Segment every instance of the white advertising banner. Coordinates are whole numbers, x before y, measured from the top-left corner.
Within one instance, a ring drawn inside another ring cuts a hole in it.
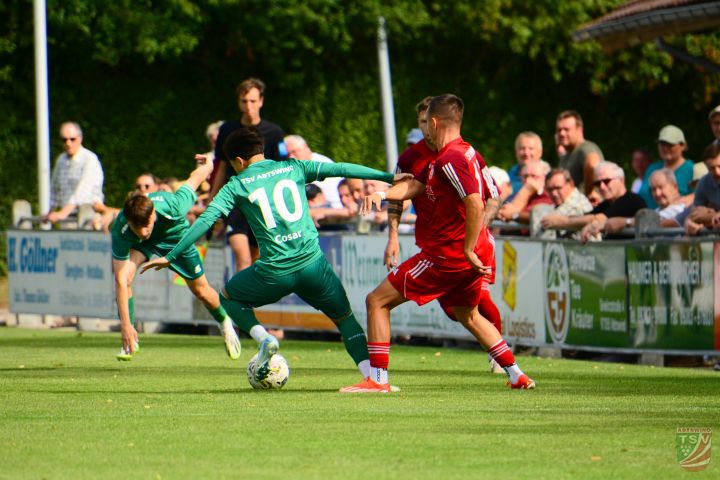
[[[504,338],[509,342],[525,345],[545,345],[544,290],[542,243],[519,240],[498,240],[496,244],[496,283],[491,286],[491,296],[499,309],[502,320]]]
[[[19,230],[9,230],[7,234],[10,311],[17,313],[31,313],[106,318],[116,318],[111,260],[111,241],[109,235],[98,232],[74,231],[59,231],[43,232]]]

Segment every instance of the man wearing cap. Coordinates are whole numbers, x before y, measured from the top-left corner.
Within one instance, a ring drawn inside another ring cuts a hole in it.
[[[690,186],[693,176],[693,161],[684,158],[684,153],[687,147],[684,135],[681,129],[673,125],[667,125],[660,130],[658,138],[658,148],[660,160],[653,163],[648,167],[643,178],[643,183],[638,193],[645,201],[648,207],[654,209],[658,206],[650,192],[650,176],[656,171],[665,168],[672,170],[675,176],[680,194],[687,203],[692,203],[693,193]]]
[[[720,104],[710,111],[708,118],[710,127],[712,132],[715,139],[714,142],[716,143],[720,143]]]
[[[587,196],[593,190],[594,180],[594,168],[605,159],[598,145],[584,138],[584,130],[582,118],[578,112],[573,110],[568,110],[560,113],[556,121],[556,139],[558,146],[568,153],[560,157],[559,167],[569,170],[578,189]]]

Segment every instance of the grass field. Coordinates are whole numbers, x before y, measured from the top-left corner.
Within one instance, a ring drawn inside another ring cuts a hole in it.
[[[220,337],[143,335],[141,353],[130,363],[118,363],[113,356],[119,347],[119,335],[0,328],[0,479],[44,478],[101,479],[249,478],[392,479],[499,478],[557,479],[562,478],[720,478],[720,454],[716,453],[706,471],[687,473],[678,466],[675,449],[676,427],[709,427],[720,432],[720,374],[711,371],[660,368],[528,357],[519,358],[524,369],[538,381],[537,391],[511,391],[504,386],[504,378],[486,372],[486,356],[478,351],[416,347],[393,347],[391,354],[391,381],[402,388],[401,393],[379,396],[338,394],[336,389],[360,379],[341,343],[286,341],[281,348],[293,371],[283,391],[251,391],[243,369],[255,349],[250,340],[243,340],[243,358],[235,363],[226,358]]]

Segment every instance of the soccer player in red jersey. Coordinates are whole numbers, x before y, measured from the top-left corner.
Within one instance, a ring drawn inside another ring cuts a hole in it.
[[[489,175],[482,159],[471,146],[462,139],[460,131],[464,106],[460,98],[450,94],[433,97],[428,106],[426,116],[429,137],[438,149],[438,157],[419,178],[408,182],[399,183],[386,192],[377,192],[365,198],[362,208],[367,211],[373,204],[377,207],[383,199],[398,200],[413,198],[424,192],[432,203],[430,224],[433,229],[423,241],[423,250],[394,269],[388,276],[366,299],[368,310],[368,329],[371,376],[357,384],[341,389],[342,393],[390,392],[388,375],[390,331],[390,310],[411,299],[420,306],[437,298],[444,308],[450,308],[459,322],[474,335],[506,372],[509,378],[508,384],[513,388],[527,389],[535,387],[535,382],[522,372],[515,362],[514,356],[496,328],[478,312],[477,306],[483,294],[483,277],[493,275],[487,254],[491,240],[484,222],[484,195]]]
[[[418,126],[423,134],[423,139],[407,148],[399,157],[395,173],[412,173],[416,178],[424,173],[430,163],[434,162],[438,154],[435,146],[428,135],[426,113],[431,97],[427,96],[417,104]],[[479,313],[487,319],[502,333],[502,326],[500,313],[490,295],[489,285],[494,283],[495,261],[493,236],[489,235],[490,242],[484,263],[492,267],[492,274],[484,278],[482,289],[483,294],[478,305]],[[397,266],[399,257],[398,227],[402,213],[403,202],[390,201],[388,207],[388,241],[384,255],[384,263],[389,270]],[[425,239],[433,232],[430,223],[433,204],[424,191],[412,199],[414,209],[417,217],[415,225],[416,244],[421,250],[425,249],[424,245]],[[484,190],[485,207],[484,224],[486,227],[493,219],[502,202],[492,178],[487,175]],[[491,371],[495,373],[505,373],[503,369],[489,356]],[[456,320],[450,307],[444,306],[444,311],[449,318]],[[481,156],[477,154],[479,162],[484,169],[485,165]]]

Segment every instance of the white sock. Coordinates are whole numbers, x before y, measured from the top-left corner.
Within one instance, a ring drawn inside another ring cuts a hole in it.
[[[374,367],[370,366],[370,378],[377,383],[382,384],[388,384],[388,370],[386,369]]]
[[[507,373],[511,383],[516,383],[519,378],[523,373],[520,368],[515,364],[513,364],[507,367],[503,367],[506,373]]]
[[[261,325],[255,325],[250,329],[249,333],[252,338],[258,343],[260,343],[266,338],[270,335],[265,328]]]
[[[357,364],[357,366],[363,378],[367,378],[370,377],[371,371],[370,361],[368,360],[364,360]]]

